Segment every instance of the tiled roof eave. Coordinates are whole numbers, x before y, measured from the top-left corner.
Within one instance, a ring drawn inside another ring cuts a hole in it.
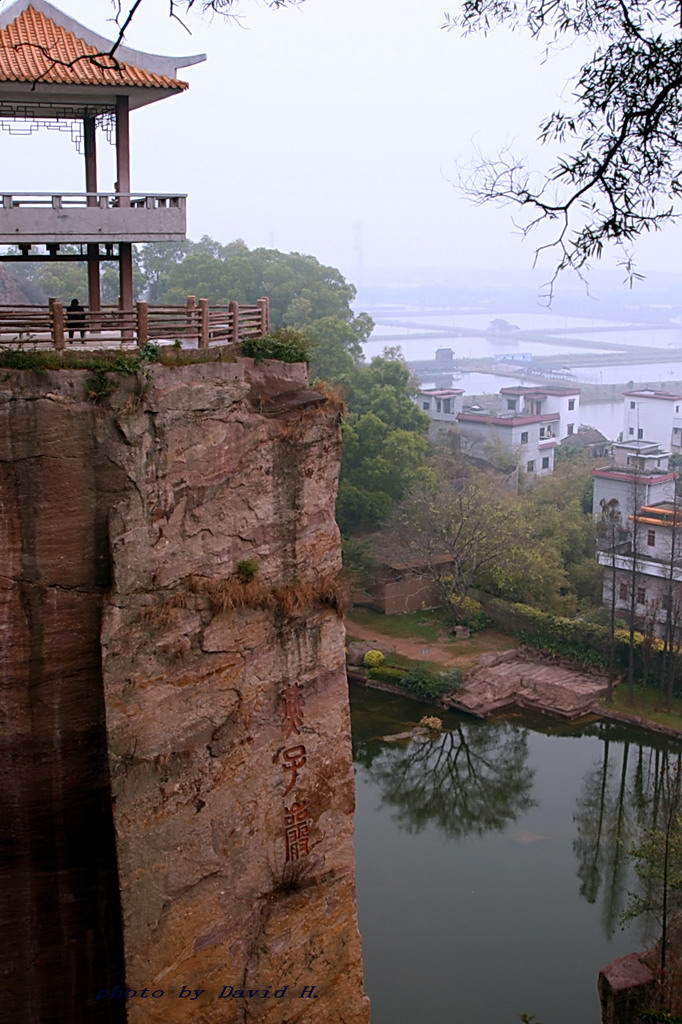
[[[0,31],[0,83],[33,83],[44,86],[52,85],[71,86],[108,87],[121,89],[154,88],[173,91],[183,91],[188,83],[121,61],[117,62],[29,5],[8,25]],[[113,65],[102,67],[108,61]]]

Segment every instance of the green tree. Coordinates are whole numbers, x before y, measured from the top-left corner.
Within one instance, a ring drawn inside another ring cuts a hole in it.
[[[614,498],[608,501],[602,498],[601,505],[601,514],[598,533],[601,544],[608,552],[610,557],[609,574],[610,591],[609,612],[609,644],[608,685],[607,700],[611,703],[615,676],[615,639],[616,617],[617,577],[617,554],[626,533],[622,523],[622,514],[619,507],[618,499]]]
[[[496,475],[471,469],[466,477],[451,481],[440,474],[438,479],[413,489],[393,515],[387,534],[387,543],[403,552],[405,561],[412,563],[414,572],[431,580],[457,622],[460,607],[476,586],[488,585],[506,573],[516,573],[527,579],[533,544],[520,514],[520,505],[516,496],[501,490]]]
[[[86,303],[88,294],[87,265],[84,261],[72,261],[64,262],[48,260],[37,262],[20,262],[8,264],[10,274],[24,287],[28,284],[35,302],[39,304],[46,303],[49,297],[55,297],[65,304],[75,297]],[[115,304],[118,300],[119,290],[118,263],[103,261],[100,265],[101,297],[104,304]],[[141,297],[145,289],[145,277],[140,262],[139,250],[133,250],[133,283],[135,296]],[[66,255],[79,255],[79,247],[64,245],[60,251]]]
[[[185,258],[191,243],[184,241],[175,243],[166,242],[162,243],[148,243],[136,250],[138,256],[140,269],[144,277],[145,296],[150,303],[159,304],[164,284],[164,280],[170,265],[179,263]]]
[[[276,329],[281,326],[306,327],[324,318],[334,318],[350,324],[355,323],[351,304],[356,295],[354,286],[345,281],[339,270],[320,264],[316,257],[262,248],[251,250],[240,240],[224,245],[205,235],[199,242],[185,242],[179,247],[169,243],[143,248],[141,256],[142,266],[149,275],[149,292],[162,303],[183,304],[188,294],[206,298],[213,304],[224,304],[232,300],[253,304],[262,296],[269,297],[271,325]],[[357,326],[357,334],[361,337],[369,319],[365,316]],[[169,254],[164,264],[163,253]]]
[[[353,377],[357,372],[362,359],[362,343],[366,341],[373,328],[373,322],[366,313],[360,313],[351,320],[342,319],[338,317],[325,317],[308,324],[305,328],[311,347],[310,372],[311,377],[319,377],[343,386],[346,391],[350,389]]]
[[[337,519],[343,533],[350,534],[367,532],[378,527],[408,490],[433,479],[433,474],[426,463],[429,447],[425,434],[429,420],[416,406],[411,397],[415,391],[409,368],[394,352],[391,357],[375,357],[369,366],[361,366],[346,379],[349,410],[344,426],[344,443],[337,509]]]
[[[591,512],[592,478],[590,465],[585,462],[560,464],[552,474],[537,478],[530,483],[522,495],[522,505],[532,533],[544,548],[550,548],[559,555],[560,564],[565,575],[564,589],[565,607],[564,614],[574,615],[579,604],[592,606],[601,604],[601,571],[595,559],[595,527]]]

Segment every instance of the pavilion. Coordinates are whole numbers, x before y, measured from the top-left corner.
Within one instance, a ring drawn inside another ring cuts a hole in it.
[[[98,35],[43,0],[17,0],[0,14],[0,128],[12,132],[14,125],[22,131],[49,128],[69,129],[84,157],[84,191],[66,194],[9,192],[4,181],[0,184],[0,246],[16,246],[19,252],[0,254],[0,261],[87,260],[89,313],[100,312],[100,262],[115,260],[119,265],[119,308],[125,312],[133,309],[132,243],[184,240],[186,229],[186,195],[137,194],[131,191],[130,168],[129,115],[132,110],[183,92],[189,86],[177,78],[178,69],[206,60],[204,55],[181,57],[157,56],[117,45]],[[115,140],[117,181],[113,192],[99,192],[97,169],[97,137],[104,132]],[[63,251],[63,246],[77,246],[81,255]]]

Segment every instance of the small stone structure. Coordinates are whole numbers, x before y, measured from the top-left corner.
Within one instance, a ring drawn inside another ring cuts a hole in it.
[[[602,1024],[638,1024],[642,1012],[662,1005],[675,1017],[682,1016],[682,914],[678,914],[669,922],[668,937],[667,967],[665,982],[665,991],[661,991],[660,960],[661,952],[660,941],[646,951],[627,954],[606,966],[599,974],[598,986],[602,1012]]]
[[[530,649],[520,649],[483,655],[466,675],[463,686],[453,698],[447,698],[447,706],[483,718],[495,712],[513,709],[525,709],[568,719],[578,718],[590,713],[595,703],[607,690],[607,680],[603,675],[580,671],[562,664],[554,664]]]

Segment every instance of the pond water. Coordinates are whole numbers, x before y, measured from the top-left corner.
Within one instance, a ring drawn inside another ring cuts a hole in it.
[[[451,713],[443,714],[444,732],[427,741],[387,742],[380,737],[410,730],[431,707],[352,686],[351,693],[357,798],[355,846],[359,912],[366,988],[372,1002],[372,1024],[517,1024],[521,1013],[533,1014],[541,1024],[600,1024],[596,986],[599,969],[617,957],[648,944],[653,926],[638,922],[622,930],[620,918],[634,884],[624,853],[640,821],[647,821],[657,804],[656,788],[661,766],[682,750],[671,741],[601,721],[578,728],[517,718],[483,723]]]

